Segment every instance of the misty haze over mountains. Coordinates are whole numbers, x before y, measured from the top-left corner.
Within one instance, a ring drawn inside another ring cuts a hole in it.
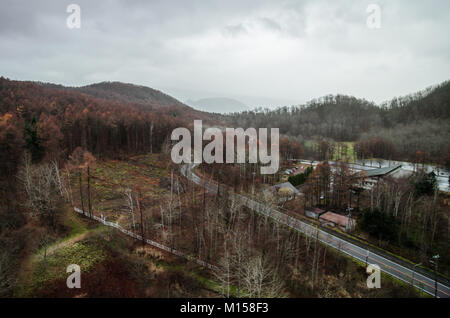
[[[235,99],[222,97],[223,98],[205,98],[197,100],[187,100],[186,103],[191,106],[199,110],[216,113],[226,113],[241,112],[247,110],[249,110],[248,106],[241,102]]]
[[[107,8],[98,2],[80,1],[83,22],[80,31],[66,28],[66,4],[53,1],[7,1],[0,12],[1,33],[0,67],[3,76],[22,80],[27,79],[59,83],[71,86],[113,80],[136,83],[159,88],[182,100],[210,97],[225,97],[237,99],[251,108],[268,104],[245,100],[239,96],[260,96],[293,100],[293,103],[269,103],[282,106],[298,103],[331,93],[350,95],[379,102],[447,79],[450,69],[447,38],[449,5],[448,1],[384,1],[382,27],[375,30],[366,28],[367,1],[249,1],[244,4],[240,1],[200,1],[195,4],[184,1],[135,1],[130,9],[125,1],[111,0]],[[184,96],[173,92],[166,87],[212,93]]]

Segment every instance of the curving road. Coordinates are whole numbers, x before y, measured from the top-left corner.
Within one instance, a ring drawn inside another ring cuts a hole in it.
[[[269,217],[308,236],[315,237],[323,243],[364,263],[378,265],[382,271],[408,284],[413,284],[413,286],[429,294],[434,296],[435,292],[435,281],[432,274],[426,276],[413,270],[373,252],[352,243],[300,220],[266,206],[256,201],[239,194],[233,194],[247,207],[259,213]],[[203,187],[209,192],[213,193],[217,193],[218,187],[217,183],[208,181],[202,179],[194,173],[193,168],[198,164],[186,164],[181,167],[181,172],[186,178]],[[450,288],[439,282],[437,284],[437,297],[450,298]]]

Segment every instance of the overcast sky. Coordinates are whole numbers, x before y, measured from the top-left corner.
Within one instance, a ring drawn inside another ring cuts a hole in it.
[[[386,1],[366,0],[292,1],[235,0],[127,1],[121,0],[99,1],[34,1],[0,0],[0,75],[19,80],[35,80],[78,86],[101,81],[121,81],[144,85],[165,91],[181,100],[220,96],[235,98],[253,106],[274,106],[299,103],[328,94],[342,93],[380,102],[396,96],[407,94],[450,79],[450,1]],[[66,24],[67,5],[77,3],[81,9],[81,29],[69,29]],[[381,29],[370,29],[365,23],[370,14],[365,11],[372,2],[381,7]]]

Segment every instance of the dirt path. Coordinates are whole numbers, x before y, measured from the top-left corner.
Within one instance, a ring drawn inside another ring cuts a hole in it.
[[[38,252],[29,256],[21,265],[22,269],[20,270],[20,274],[18,280],[22,286],[30,283],[33,278],[33,275],[40,258],[43,259],[44,255],[43,252]],[[87,231],[74,236],[69,239],[61,241],[62,242],[57,242],[53,244],[47,248],[47,256],[51,255],[56,251],[67,246],[75,243],[84,239],[91,232]]]
[[[90,230],[85,232],[81,233],[74,236],[68,239],[64,240],[60,242],[57,242],[48,247],[47,248],[47,253],[46,251],[47,257],[51,255],[56,251],[69,245],[71,245],[86,238],[87,235],[90,234]],[[36,258],[41,257],[43,258],[44,256],[43,251],[42,253],[38,253],[33,255],[32,258],[34,259],[38,259]]]

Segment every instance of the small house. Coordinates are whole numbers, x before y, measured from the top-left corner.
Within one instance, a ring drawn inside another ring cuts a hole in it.
[[[296,196],[301,194],[299,190],[294,187],[290,182],[285,182],[269,187],[266,191],[268,190],[268,192],[279,197],[279,199],[283,200],[284,201],[294,199]]]
[[[356,225],[356,221],[353,218],[328,211],[327,212],[321,215],[320,214],[319,220],[323,223],[330,223],[340,228],[344,231],[348,232],[354,229]]]

